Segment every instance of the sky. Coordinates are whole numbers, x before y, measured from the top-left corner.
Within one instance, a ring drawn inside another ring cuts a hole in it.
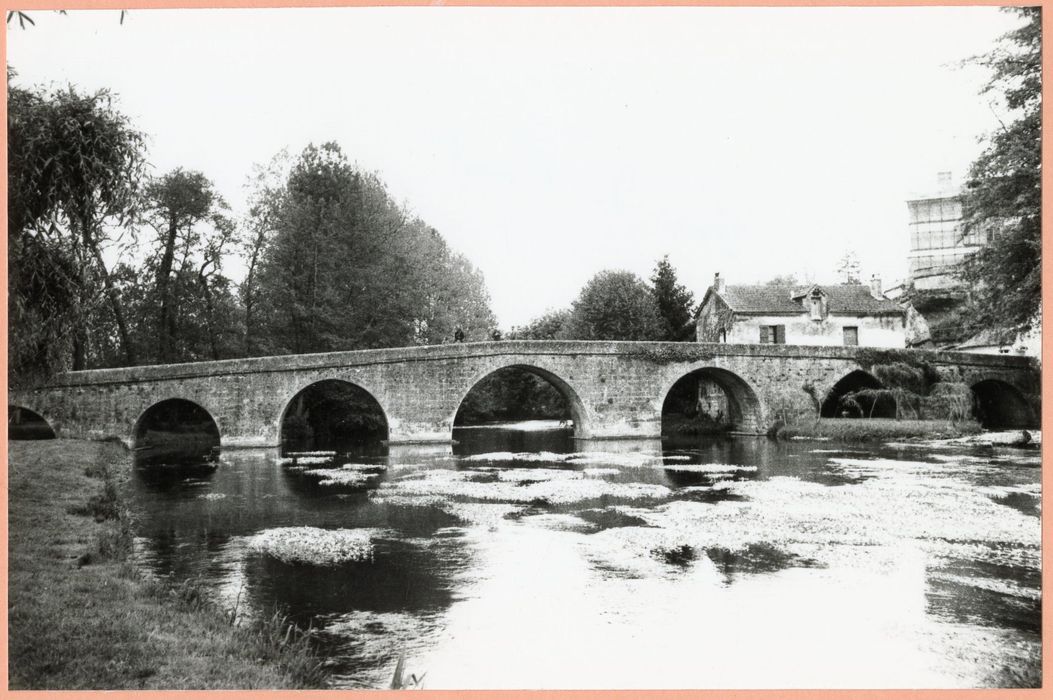
[[[117,11],[34,12],[35,26],[8,26],[8,62],[18,73],[15,84],[109,88],[119,96],[118,108],[149,136],[149,159],[158,174],[180,166],[205,172],[238,215],[243,213],[248,175],[284,148],[295,154],[309,144],[335,140],[360,168],[378,172],[395,198],[438,230],[483,272],[501,328],[520,325],[550,309],[568,307],[588,279],[603,269],[627,269],[647,279],[665,254],[699,301],[718,270],[729,284],[759,282],[784,273],[836,283],[838,262],[848,249],[857,252],[865,280],[879,274],[887,287],[907,274],[907,197],[935,189],[937,171],[951,171],[959,181],[1004,112],[991,96],[980,96],[987,72],[962,60],[987,52],[1019,20],[994,8],[422,8],[134,10],[121,25]],[[228,262],[227,274],[237,279],[244,271]]]

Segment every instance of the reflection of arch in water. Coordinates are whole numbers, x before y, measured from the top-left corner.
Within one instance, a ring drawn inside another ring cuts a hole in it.
[[[862,417],[895,418],[896,412],[895,403],[891,397],[880,397],[876,399],[864,397],[856,397],[855,402],[858,407],[841,405],[841,400],[849,393],[867,389],[876,390],[885,388],[879,380],[863,370],[854,370],[843,377],[831,388],[821,406],[821,416],[825,418],[841,417],[843,412],[847,412],[849,417],[857,418]]]
[[[302,387],[283,404],[279,421],[279,444],[298,443],[314,447],[342,446],[347,443],[380,443],[388,439],[389,427],[387,415],[380,403],[372,393],[357,384],[341,379],[330,378],[315,381]]]
[[[182,461],[207,456],[220,445],[220,429],[209,411],[196,402],[181,398],[169,398],[151,405],[137,419],[133,432],[133,447],[148,459],[175,457]]]
[[[686,409],[688,415],[706,414],[716,423],[723,422],[731,431],[759,433],[764,431],[764,418],[762,406],[753,387],[738,375],[726,369],[714,367],[701,367],[683,374],[664,390],[662,397],[663,434],[666,434],[665,424],[667,416],[680,412],[685,406],[678,406],[694,398],[696,402],[695,411]]]
[[[563,398],[568,408],[573,425],[574,438],[588,438],[587,411],[576,390],[563,378],[551,371],[534,365],[524,364],[512,364],[487,371],[471,381],[468,388],[457,402],[453,414],[450,418],[450,426],[458,424],[458,417],[466,400],[479,384],[488,378],[502,371],[511,369],[523,371],[538,377],[554,387]]]
[[[56,438],[56,432],[49,421],[42,415],[25,407],[14,405],[9,405],[8,412],[8,440],[31,440],[52,439]]]
[[[1022,428],[1038,428],[1038,421],[1034,411],[1022,393],[1009,383],[995,379],[985,379],[970,385],[974,395],[974,415],[984,428],[995,429]]]

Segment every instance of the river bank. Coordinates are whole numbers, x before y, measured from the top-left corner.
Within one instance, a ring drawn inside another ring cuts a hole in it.
[[[775,436],[779,439],[819,440],[851,443],[914,439],[921,440],[942,440],[975,435],[981,432],[981,427],[976,421],[914,420],[883,418],[835,418],[816,421],[809,421],[782,426],[776,429]]]
[[[127,560],[133,530],[122,487],[130,475],[130,455],[118,444],[72,440],[9,442],[9,683],[11,689],[139,689],[302,688],[325,686],[319,660],[311,653],[310,640],[289,630],[282,615],[261,622],[241,624],[236,610],[221,610],[207,602],[193,583],[152,581]]]

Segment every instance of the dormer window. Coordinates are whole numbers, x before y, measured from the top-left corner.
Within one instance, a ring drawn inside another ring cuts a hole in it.
[[[809,314],[812,321],[821,321],[825,319],[827,307],[825,294],[817,288],[812,290],[806,298]]]

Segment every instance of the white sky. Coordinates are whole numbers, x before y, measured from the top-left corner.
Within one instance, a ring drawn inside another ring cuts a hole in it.
[[[908,194],[931,188],[940,169],[962,176],[979,149],[977,138],[998,126],[988,98],[977,96],[986,73],[958,61],[987,51],[1018,20],[993,8],[585,8],[372,8],[176,11],[133,11],[120,26],[116,11],[35,12],[36,27],[8,27],[8,56],[21,85],[70,82],[86,89],[109,87],[120,96],[119,108],[151,136],[150,159],[159,173],[179,166],[203,171],[240,214],[250,169],[285,147],[295,154],[309,142],[336,141],[362,168],[379,171],[396,199],[405,201],[482,270],[503,328],[570,303],[587,279],[603,268],[625,268],[648,278],[657,258],[666,253],[699,299],[717,270],[732,282],[761,281],[781,273],[806,273],[818,281],[835,281],[836,262],[847,248],[859,252],[864,277],[880,273],[888,286],[906,273]]]

